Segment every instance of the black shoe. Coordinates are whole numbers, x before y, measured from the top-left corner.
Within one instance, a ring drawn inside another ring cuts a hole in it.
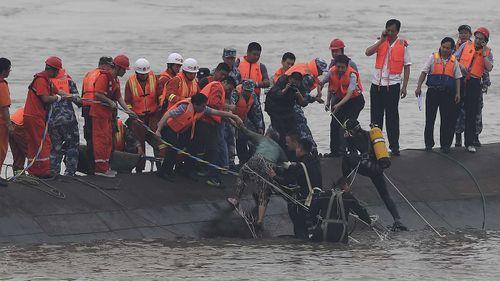
[[[455,136],[455,147],[461,147],[462,145],[462,134],[460,133],[456,133]]]
[[[170,182],[174,182],[174,176],[172,172],[169,172],[163,173],[159,171],[158,170],[157,175],[162,179]]]
[[[450,147],[441,147],[441,149],[440,149],[442,153],[447,154],[451,153],[450,152]]]
[[[477,147],[481,147],[481,142],[479,140],[479,135],[475,135],[473,142],[473,146]]]
[[[402,231],[408,231],[408,228],[405,226],[399,221],[395,221],[392,226],[391,229],[391,231],[395,232]]]
[[[425,149],[425,151],[432,151],[432,146],[426,146]]]
[[[391,156],[400,156],[400,150],[398,149],[393,149],[395,150],[391,150]]]
[[[7,180],[0,177],[0,186],[7,187],[8,185],[8,184]]]

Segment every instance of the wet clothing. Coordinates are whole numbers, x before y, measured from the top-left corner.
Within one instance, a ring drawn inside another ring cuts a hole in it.
[[[64,174],[70,176],[74,176],[77,170],[79,155],[79,148],[80,140],[78,124],[72,102],[64,101],[60,101],[52,104],[52,114],[49,123],[49,132],[52,143],[50,158],[51,171],[56,174],[60,174],[61,168],[61,161],[64,159],[66,170]],[[77,87],[74,81],[70,79],[68,79],[70,94],[76,97],[79,95]]]
[[[347,226],[349,214],[352,213],[356,215],[367,224],[371,224],[371,219],[367,211],[350,192],[343,192],[331,190],[328,190],[323,192],[314,194],[309,215],[312,221],[311,235],[310,240],[316,242],[321,242],[323,241],[348,243],[348,231]]]
[[[387,189],[387,187],[382,169],[375,157],[371,144],[368,132],[363,130],[359,130],[352,136],[347,137],[347,152],[344,156],[342,162],[342,170],[344,176],[348,176],[359,163],[358,174],[369,177],[375,186],[380,196],[384,202],[387,208],[395,220],[399,220],[400,218],[397,208]]]

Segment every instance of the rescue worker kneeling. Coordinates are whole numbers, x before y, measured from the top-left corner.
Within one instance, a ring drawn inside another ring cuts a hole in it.
[[[325,191],[314,193],[309,213],[309,217],[312,223],[310,230],[309,239],[315,242],[337,242],[348,243],[348,219],[350,212],[356,215],[367,224],[371,225],[372,221],[367,211],[350,192],[349,187],[349,181],[345,176],[337,180],[335,188]]]
[[[169,109],[163,116],[158,124],[156,134],[170,144],[179,149],[187,149],[188,154],[193,152],[192,142],[194,135],[196,122],[205,115],[215,115],[232,119],[237,124],[242,124],[242,120],[237,116],[230,112],[216,110],[206,106],[208,99],[203,93],[197,93],[190,98],[185,99],[178,102]],[[165,179],[171,180],[173,175],[173,170],[177,154],[177,150],[169,147],[164,160],[158,172],[159,176]],[[193,166],[193,162],[190,158],[186,158],[183,169],[188,177]],[[176,168],[180,168],[178,164]]]

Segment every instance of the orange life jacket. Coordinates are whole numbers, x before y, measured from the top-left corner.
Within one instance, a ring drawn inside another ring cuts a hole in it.
[[[340,78],[335,65],[330,70],[329,91],[335,92],[338,97],[342,99],[347,95],[348,89],[350,82],[350,78],[352,73],[356,74],[357,82],[357,86],[353,92],[351,97],[356,97],[362,94],[363,89],[360,78],[359,73],[353,69],[349,64],[346,70]]]
[[[157,79],[155,74],[150,70],[146,83],[145,92],[143,90],[139,82],[135,73],[130,76],[127,82],[129,86],[132,93],[132,104],[128,106],[138,115],[144,115],[144,114],[156,112],[158,107],[156,90],[157,86]]]
[[[236,102],[235,109],[232,111],[243,120],[246,120],[248,113],[250,110],[254,102],[254,98],[252,94],[247,101],[243,95],[242,85],[241,84],[236,87],[236,90],[238,94],[238,101]]]
[[[98,103],[91,103],[90,110],[90,116],[94,117],[107,118],[111,118],[112,116],[113,109],[105,105]],[[108,98],[115,101],[116,99],[113,86],[116,84],[114,83],[119,83],[117,79],[113,78],[111,71],[105,70],[99,70],[99,73],[100,72],[98,76],[102,75],[106,75],[106,76],[108,80],[108,85],[106,93]],[[94,98],[95,100],[95,96],[94,94]]]
[[[259,83],[263,81],[263,78],[259,62],[253,63],[249,63],[244,56],[240,58],[239,66],[238,66],[242,80],[252,80],[256,83]],[[253,91],[258,95],[259,95],[261,91],[261,89],[256,87]]]
[[[222,110],[224,109],[225,101],[225,91],[224,87],[221,82],[217,81],[214,81],[209,83],[200,91],[208,98],[207,105],[207,106],[218,110]],[[210,116],[203,116],[202,120],[212,121],[210,120],[212,120],[218,123],[220,123],[222,118],[221,116],[212,115]],[[222,94],[218,103],[216,103],[214,93],[219,90]]]
[[[159,76],[159,78],[161,78],[165,77],[169,79],[169,80],[173,78],[174,77],[176,76],[174,75],[173,75],[166,70],[162,72],[161,72]]]
[[[55,87],[59,90],[69,95],[70,93],[69,79],[71,79],[72,78],[68,75],[66,73],[64,69],[61,69],[58,74],[55,78],[51,78],[51,80]]]
[[[83,81],[83,99],[86,100],[95,100],[95,83],[97,79],[101,72],[101,69],[97,68],[86,73],[84,78]],[[85,102],[84,100],[83,105],[88,106],[89,106],[93,103],[90,102]]]
[[[115,133],[115,140],[114,138],[115,144],[115,150],[120,151],[125,151],[124,129],[124,126],[122,121],[118,119],[117,122],[117,130]]]
[[[313,85],[312,85],[311,89],[307,89],[310,91],[317,87],[319,82],[318,78],[319,74],[315,60],[314,58],[307,63],[297,64],[295,64],[285,72],[286,75],[290,75],[295,72],[299,73],[303,76],[307,75],[311,75],[313,77],[314,81]]]
[[[451,56],[447,63],[444,63],[443,59],[441,59],[439,52],[435,53],[434,54],[434,60],[432,74],[437,75],[446,75],[455,78],[455,69],[454,67],[456,62],[456,58],[453,54]]]
[[[393,47],[390,52],[390,56],[388,62],[388,66],[389,74],[401,74],[403,70],[405,49],[408,45],[407,40],[397,38]],[[383,68],[386,56],[389,54],[389,43],[387,39],[381,44],[380,44],[377,50],[376,62],[375,63],[375,68],[382,70]]]
[[[278,69],[272,77],[273,82],[276,83],[279,78],[284,74],[286,73],[284,72],[282,67]]]
[[[172,110],[176,108],[182,104],[186,104],[187,106],[186,111],[182,114],[178,116],[168,118],[167,121],[168,126],[176,133],[182,133],[191,127],[191,140],[194,136],[195,126],[196,121],[203,117],[204,112],[195,112],[194,106],[191,102],[189,97],[188,99],[184,99],[174,104],[170,110]]]
[[[476,78],[480,78],[483,76],[485,69],[484,62],[484,58],[482,55],[482,49],[476,50],[474,42],[466,42],[461,54],[459,63],[463,65],[468,69],[471,76]],[[487,48],[487,56],[490,56],[491,49]]]
[[[164,102],[168,100],[169,104],[168,109],[172,108],[172,106],[178,101],[174,98],[181,99],[188,98],[195,94],[199,92],[198,82],[194,79],[188,83],[188,81],[184,73],[182,71],[176,75],[180,79],[172,79],[168,81],[163,90],[162,95],[160,98],[160,105],[163,106]],[[176,93],[172,93],[168,94],[167,91],[167,83],[172,83],[177,80],[179,84]],[[175,103],[169,103],[174,99]]]
[[[19,126],[22,126],[24,123],[24,107],[19,107],[14,113],[10,115],[11,122]]]

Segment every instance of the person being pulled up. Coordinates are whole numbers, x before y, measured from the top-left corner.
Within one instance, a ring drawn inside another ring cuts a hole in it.
[[[254,182],[258,189],[258,217],[254,224],[255,230],[259,232],[262,230],[266,209],[271,193],[271,188],[270,184],[273,181],[271,175],[275,175],[274,170],[278,163],[287,162],[287,158],[282,148],[278,145],[279,135],[274,130],[270,129],[263,135],[253,132],[248,129],[242,124],[238,124],[240,133],[244,134],[255,147],[255,152],[247,162],[240,169],[236,184],[236,196],[227,199],[229,203],[238,206],[242,195],[249,182]]]
[[[397,208],[387,189],[387,186],[384,177],[383,169],[388,167],[390,164],[389,159],[383,159],[384,161],[377,160],[375,154],[369,134],[369,132],[362,129],[358,121],[354,119],[350,119],[345,122],[346,133],[344,136],[347,143],[346,153],[343,158],[342,167],[343,175],[347,177],[356,169],[358,173],[371,179],[384,203],[391,214],[394,220],[392,228],[393,231],[408,231],[407,227],[403,225]]]
[[[325,191],[314,193],[312,202],[309,213],[309,217],[311,220],[312,227],[310,229],[309,239],[314,242],[337,242],[348,243],[348,218],[350,213],[357,215],[359,219],[371,226],[372,221],[367,211],[350,192],[349,181],[346,177],[342,176],[337,181],[334,189],[330,189]]]
[[[305,204],[301,206],[295,202],[288,201],[288,212],[294,226],[294,237],[301,239],[308,239],[308,233],[306,221],[308,213],[304,206],[309,206],[313,193],[313,188],[322,188],[322,183],[321,164],[318,155],[312,152],[312,143],[307,139],[298,139],[297,135],[292,133],[286,136],[286,143],[289,151],[294,151],[297,163],[287,163],[283,165],[286,169],[282,170],[278,169],[278,175],[274,175],[273,179],[284,186],[294,185],[297,187],[292,190],[295,199]]]

